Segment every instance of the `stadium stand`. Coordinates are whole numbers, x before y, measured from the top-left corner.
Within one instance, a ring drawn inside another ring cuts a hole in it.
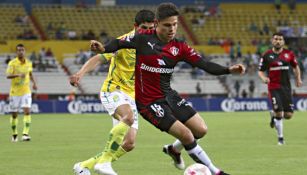
[[[26,13],[24,8],[23,8],[22,4],[11,4],[7,3],[9,4],[0,4],[0,20],[0,41],[3,41],[15,39],[37,39],[38,37],[37,33],[29,17]]]

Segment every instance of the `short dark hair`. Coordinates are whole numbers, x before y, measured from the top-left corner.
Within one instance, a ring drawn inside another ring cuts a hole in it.
[[[280,36],[284,37],[283,33],[279,32],[274,32],[276,33],[273,33],[272,37],[276,36]]]
[[[147,22],[149,23],[154,22],[155,16],[155,15],[152,11],[144,9],[142,10],[141,10],[136,14],[135,19],[135,24],[138,25],[139,25],[143,23]]]
[[[156,18],[157,20],[161,20],[165,19],[169,17],[175,16],[179,16],[179,11],[176,5],[172,3],[162,3],[157,7],[156,14]]]
[[[16,46],[16,50],[18,47],[24,47],[24,45],[22,44],[17,44]]]

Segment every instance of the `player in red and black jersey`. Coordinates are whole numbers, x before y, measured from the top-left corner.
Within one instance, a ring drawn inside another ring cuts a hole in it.
[[[260,61],[258,74],[261,79],[264,83],[268,84],[269,97],[271,101],[273,109],[271,112],[271,120],[270,125],[272,128],[276,128],[278,136],[278,144],[280,145],[284,144],[283,131],[283,119],[290,119],[293,114],[293,108],[294,106],[292,100],[290,79],[289,74],[290,66],[293,67],[297,87],[302,86],[302,82],[300,74],[300,70],[296,60],[293,52],[287,49],[283,48],[285,43],[283,35],[280,33],[275,33],[272,38],[272,42],[273,48],[265,52]],[[268,73],[268,77],[265,73],[266,70]]]
[[[167,145],[164,149],[165,153],[171,155],[180,170],[184,167],[180,154],[180,147],[184,147],[189,154],[196,162],[206,164],[214,175],[227,175],[213,164],[208,156],[202,148],[197,144],[196,139],[202,138],[207,133],[207,126],[202,118],[184,99],[179,96],[177,92],[170,87],[170,81],[174,68],[179,61],[184,61],[215,75],[222,75],[232,73],[243,74],[245,70],[244,66],[240,64],[234,65],[230,67],[225,67],[205,60],[189,46],[186,43],[175,38],[177,30],[178,19],[179,13],[177,7],[171,3],[161,3],[157,9],[156,16],[156,29],[152,31],[140,32],[134,35],[125,38],[121,40],[112,40],[108,45],[104,46],[100,43],[96,41],[91,41],[91,46],[93,50],[98,50],[102,52],[112,52],[124,48],[132,48],[136,49],[135,82],[135,93],[138,110],[144,118],[156,127],[172,135],[178,139],[173,145]]]

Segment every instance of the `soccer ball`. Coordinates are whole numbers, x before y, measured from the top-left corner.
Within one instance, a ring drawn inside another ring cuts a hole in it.
[[[194,164],[193,164],[186,168],[185,172],[184,170],[184,175],[212,175],[208,167],[202,164],[196,163]]]

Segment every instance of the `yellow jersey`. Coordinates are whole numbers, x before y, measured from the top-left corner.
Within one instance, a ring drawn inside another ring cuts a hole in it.
[[[10,61],[7,68],[6,73],[7,75],[16,74],[25,74],[25,76],[24,78],[18,77],[11,79],[11,85],[10,92],[10,96],[23,96],[23,95],[31,93],[30,84],[30,72],[32,72],[32,62],[31,62],[27,59],[25,59],[25,63],[22,63],[16,56],[16,58]]]
[[[122,91],[134,99],[135,98],[134,77],[135,72],[136,50],[134,49],[122,49],[114,53],[103,54],[103,57],[109,61],[111,60],[108,74],[102,86],[101,91],[106,92],[112,92],[116,90],[120,90]],[[118,37],[120,39],[130,35],[133,35],[135,31],[134,30],[122,36]]]

